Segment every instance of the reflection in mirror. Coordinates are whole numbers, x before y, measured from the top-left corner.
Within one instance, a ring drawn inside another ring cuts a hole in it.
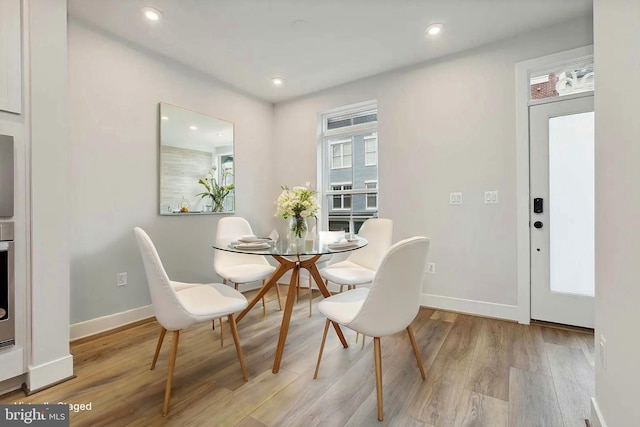
[[[233,149],[234,133],[233,123],[201,114],[161,102],[160,107],[160,215],[202,214],[235,212],[234,162],[234,153]]]

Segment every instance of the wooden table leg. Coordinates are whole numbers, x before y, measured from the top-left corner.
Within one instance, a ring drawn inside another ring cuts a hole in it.
[[[272,371],[274,374],[278,373],[283,354],[294,304],[295,301],[296,285],[298,283],[300,270],[300,262],[290,262],[294,265],[291,271],[291,277],[280,330],[274,363]]]
[[[240,322],[241,319],[254,307],[257,302],[261,300],[271,287],[277,285],[277,281],[290,269],[292,268],[293,263],[281,263],[274,272],[267,282],[248,304],[247,308],[242,311],[236,318],[236,323]]]
[[[307,269],[316,282],[317,285],[320,291],[325,298],[331,296],[319,272],[315,263],[316,259],[311,259],[312,263],[305,262],[303,267]],[[340,326],[336,322],[332,322],[334,328],[344,348],[348,348],[348,344],[342,332]]]

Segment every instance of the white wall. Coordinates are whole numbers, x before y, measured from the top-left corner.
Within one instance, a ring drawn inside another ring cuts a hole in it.
[[[638,321],[640,302],[640,264],[638,260],[640,252],[640,193],[637,186],[640,181],[640,123],[638,116],[640,109],[640,86],[623,84],[620,75],[640,77],[640,61],[638,54],[640,3],[623,0],[594,0],[594,43],[597,78],[595,102],[596,156],[596,349],[600,334],[606,338],[606,371],[602,365],[601,355],[596,352],[596,399],[603,421],[610,427],[637,425],[640,418],[640,407],[638,403],[640,376],[640,342],[638,338]]]
[[[419,234],[432,237],[429,259],[436,263],[437,274],[427,276],[425,293],[437,296],[425,299],[427,303],[443,302],[440,297],[462,309],[497,315],[495,307],[461,301],[470,300],[506,305],[507,310],[500,310],[503,316],[516,318],[517,291],[516,278],[516,213],[515,62],[590,44],[592,40],[592,19],[584,18],[429,63],[359,81],[275,106],[275,155],[283,159],[274,178],[278,184],[295,185],[316,179],[317,118],[319,113],[335,107],[376,99],[379,107],[379,141],[380,215],[395,220],[394,240]],[[496,205],[484,205],[484,192],[488,190],[498,190],[500,203]],[[449,192],[463,192],[463,206],[449,206]],[[272,188],[271,198],[277,197],[277,188]]]
[[[271,230],[274,198],[270,197],[273,170],[272,129],[273,108],[271,104],[248,97],[190,69],[93,30],[72,19],[69,24],[69,102],[70,120],[71,198],[67,206],[52,205],[52,209],[63,209],[73,226],[69,236],[71,244],[71,322],[74,323],[150,304],[144,272],[132,229],[137,225],[147,230],[157,247],[170,277],[187,281],[219,281],[213,270],[211,248],[219,215],[190,217],[161,217],[158,213],[158,103],[162,101],[233,122],[235,126],[236,190],[236,213],[247,218],[259,233]],[[127,272],[129,285],[116,288],[117,272]]]

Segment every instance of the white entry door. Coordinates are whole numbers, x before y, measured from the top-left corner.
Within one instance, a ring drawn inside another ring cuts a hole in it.
[[[531,285],[531,319],[539,320],[590,328],[594,327],[595,308],[594,293],[595,284],[594,269],[594,121],[593,95],[531,106],[529,110],[530,128],[530,197]]]

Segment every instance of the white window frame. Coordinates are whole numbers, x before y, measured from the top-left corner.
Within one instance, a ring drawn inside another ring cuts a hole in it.
[[[353,167],[353,141],[350,137],[349,139],[343,139],[345,140],[334,141],[329,144],[331,156],[330,155],[331,163],[331,169],[345,169]],[[341,146],[340,150],[341,166],[335,166],[334,162],[333,149],[332,148],[337,145]],[[350,155],[351,159],[350,164],[346,167],[344,160],[344,146],[348,143],[351,147],[351,153]]]
[[[365,166],[376,166],[378,162],[377,163],[378,158],[377,153],[378,152],[377,145],[377,132],[372,135],[364,138],[364,152]],[[372,163],[367,161],[367,155],[373,153],[374,153],[374,160]],[[373,142],[374,146],[372,151],[368,151],[367,148],[368,143],[370,143]]]

